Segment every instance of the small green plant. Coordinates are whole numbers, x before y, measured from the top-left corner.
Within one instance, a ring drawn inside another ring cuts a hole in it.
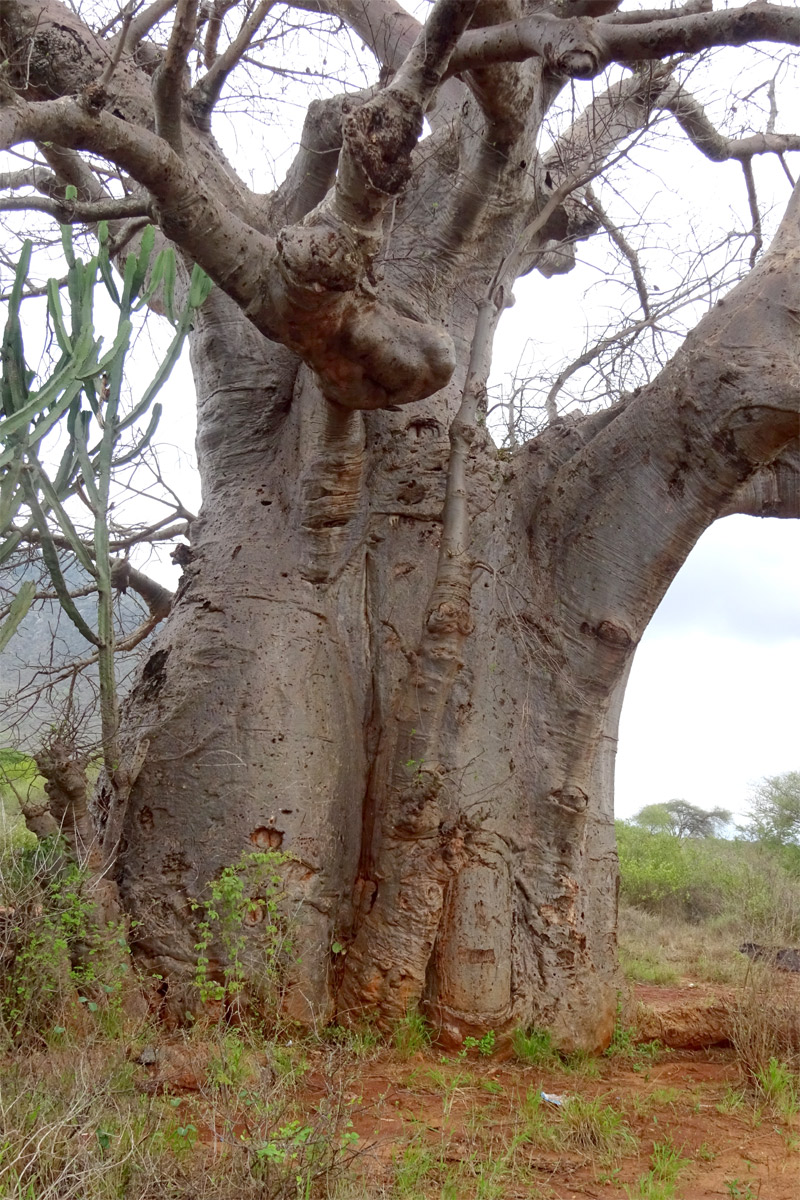
[[[212,1086],[239,1089],[252,1080],[256,1072],[253,1062],[252,1055],[238,1030],[226,1028],[218,1040],[215,1052],[209,1058],[207,1069],[208,1080]]]
[[[772,1057],[764,1068],[757,1069],[754,1080],[757,1097],[773,1112],[787,1123],[800,1111],[800,1098],[798,1091],[797,1079],[786,1064]]]
[[[512,1042],[515,1053],[519,1060],[531,1066],[548,1067],[555,1067],[561,1062],[557,1051],[553,1045],[550,1032],[546,1030],[538,1030],[534,1028],[527,1030],[520,1028],[514,1032]]]
[[[110,1033],[119,1022],[123,988],[130,971],[126,930],[111,924],[105,929],[99,925],[84,871],[69,862],[59,841],[42,840],[32,848],[13,848],[0,856],[0,1042],[10,1046],[52,1035],[58,1038],[66,1034],[70,1013],[76,1021],[81,1008]]]
[[[738,1177],[724,1181],[724,1186],[731,1200],[756,1200],[756,1194],[750,1181],[740,1179]]]
[[[401,1153],[396,1157],[393,1164],[394,1186],[394,1193],[403,1199],[422,1196],[422,1185],[438,1165],[433,1149],[418,1137],[405,1146]]]
[[[626,1189],[631,1200],[673,1200],[678,1179],[690,1164],[690,1160],[681,1156],[671,1139],[667,1138],[662,1142],[655,1142],[650,1158],[650,1170],[639,1178],[633,1191]]]
[[[208,885],[209,899],[205,902],[193,901],[192,910],[203,914],[197,925],[195,984],[204,1005],[210,1002],[238,1004],[246,987],[263,992],[265,988],[276,983],[281,952],[286,950],[286,938],[279,911],[282,881],[279,869],[288,857],[276,851],[244,852],[236,863],[223,869]],[[245,929],[259,927],[257,962],[245,954],[253,944]],[[220,947],[223,964],[221,971],[213,969],[210,953],[215,942]]]
[[[324,1030],[325,1040],[346,1048],[355,1058],[364,1058],[374,1053],[380,1042],[378,1031],[368,1025],[362,1025],[355,1027],[343,1026],[335,1024],[329,1026]]]
[[[736,1112],[742,1108],[745,1104],[745,1095],[742,1088],[735,1088],[728,1085],[721,1099],[716,1106],[718,1112],[722,1114],[727,1114]]]
[[[459,1052],[458,1057],[462,1059],[466,1057],[470,1050],[477,1050],[480,1055],[488,1057],[493,1053],[495,1047],[496,1037],[494,1029],[490,1029],[480,1039],[473,1036],[465,1036],[462,1048]]]
[[[424,1018],[417,1008],[408,1010],[404,1017],[396,1022],[392,1029],[391,1038],[392,1046],[401,1059],[408,1059],[430,1047],[431,1038],[430,1031]]]
[[[611,1041],[604,1053],[606,1057],[615,1057],[629,1061],[635,1069],[642,1069],[661,1055],[664,1049],[659,1042],[638,1043],[636,1026],[629,1025],[623,1020],[622,1001],[618,996],[617,1005],[617,1014]]]
[[[609,1159],[620,1153],[630,1152],[636,1148],[636,1139],[619,1112],[602,1102],[600,1098],[589,1099],[574,1097],[559,1110],[561,1131],[564,1142],[572,1148],[593,1156]]]

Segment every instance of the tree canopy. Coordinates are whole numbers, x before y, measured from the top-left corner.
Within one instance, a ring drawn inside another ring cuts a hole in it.
[[[744,828],[748,836],[756,840],[783,845],[791,844],[800,845],[800,771],[790,771],[779,775],[766,778],[755,788],[751,800],[751,816]]]
[[[717,836],[732,819],[732,812],[721,807],[716,807],[712,810],[705,810],[684,800],[677,799],[663,803],[646,805],[631,818],[632,823],[651,832],[665,832],[678,837],[708,838]]]

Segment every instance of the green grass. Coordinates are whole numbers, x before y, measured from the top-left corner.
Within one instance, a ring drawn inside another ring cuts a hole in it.
[[[675,1200],[678,1181],[691,1164],[690,1160],[684,1157],[668,1137],[664,1141],[655,1143],[650,1157],[650,1169],[638,1179],[633,1189],[625,1188],[631,1200]]]

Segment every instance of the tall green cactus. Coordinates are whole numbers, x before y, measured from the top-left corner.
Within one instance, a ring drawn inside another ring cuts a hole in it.
[[[26,364],[21,317],[24,287],[30,270],[31,242],[26,240],[16,269],[2,342],[2,374],[0,378],[0,565],[29,534],[37,536],[52,586],[66,615],[97,652],[104,763],[111,779],[118,763],[118,711],[114,664],[114,638],[108,520],[114,470],[139,456],[154,434],[162,410],[155,398],[177,361],[195,313],[209,295],[211,280],[195,265],[184,306],[176,315],[174,295],[177,266],[172,248],[163,249],[153,261],[155,230],[150,226],[142,234],[138,251],[125,260],[120,291],[110,264],[108,226],[102,222],[98,231],[99,252],[86,263],[76,255],[70,226],[62,227],[62,244],[67,267],[66,306],[58,282],[50,280],[47,287],[47,310],[60,355],[46,379],[39,381]],[[122,411],[122,388],[135,313],[153,299],[160,288],[163,308],[174,329],[173,339],[149,386],[131,412]],[[98,589],[95,628],[78,611],[63,574],[55,539],[65,540]],[[112,345],[106,351],[94,325],[95,288],[101,283],[119,314]],[[10,639],[34,600],[34,587],[24,582],[0,627],[0,649]],[[67,512],[69,499],[79,487],[93,512],[93,541],[85,543]],[[59,424],[67,440],[56,472],[47,472],[45,441]],[[132,450],[119,448],[121,436],[150,415]]]

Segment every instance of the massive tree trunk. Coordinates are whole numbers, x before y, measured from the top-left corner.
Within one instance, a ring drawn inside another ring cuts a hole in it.
[[[196,909],[207,883],[248,849],[281,848],[291,937],[285,1009],[300,1021],[375,1019],[384,1028],[419,1003],[444,1041],[533,1023],[550,1027],[563,1047],[603,1047],[610,1039],[618,990],[613,780],[618,720],[632,655],[657,604],[699,535],[718,515],[754,502],[747,489],[767,471],[794,480],[790,459],[798,427],[799,192],[768,256],[699,326],[654,383],[601,412],[561,417],[513,453],[496,449],[483,422],[491,336],[517,276],[535,266],[546,275],[571,266],[576,238],[591,235],[597,218],[579,190],[624,137],[645,124],[654,105],[670,109],[702,141],[700,117],[665,72],[640,72],[600,96],[547,157],[537,152],[543,117],[569,75],[595,75],[619,38],[624,61],[673,52],[668,14],[640,55],[633,25],[563,22],[547,15],[535,51],[475,29],[454,53],[473,68],[468,84],[443,78],[458,35],[451,19],[489,25],[523,10],[513,3],[436,6],[444,18],[406,59],[417,29],[409,17],[383,45],[365,5],[332,4],[396,74],[390,88],[311,109],[296,170],[267,203],[226,182],[225,166],[198,119],[175,131],[156,92],[156,135],[117,118],[146,104],[140,78],[127,66],[114,114],[53,95],[29,70],[8,138],[47,137],[110,156],[147,190],[149,209],[166,232],[218,281],[192,336],[204,508],[191,530],[191,557],[172,614],[153,645],[125,714],[125,738],[147,752],[125,814],[118,878],[141,960],[164,977],[165,1009],[176,1018],[194,1005]],[[426,109],[433,132],[415,149]],[[490,67],[493,54],[527,61]]]
[[[349,413],[322,400],[309,374],[288,351],[267,342],[219,294],[205,313],[192,348],[200,398],[199,448],[206,501],[192,534],[193,558],[177,607],[145,666],[127,721],[151,746],[128,812],[122,880],[126,902],[141,921],[139,949],[170,982],[169,1003],[186,1005],[180,985],[195,961],[191,904],[205,881],[251,846],[287,850],[287,888],[296,948],[287,1010],[306,1021],[367,1014],[386,1024],[419,1001],[445,1038],[533,1021],[553,1028],[563,1045],[601,1046],[610,1036],[615,1006],[617,873],[613,826],[613,776],[618,718],[632,655],[654,609],[695,541],[755,469],[796,439],[798,367],[791,332],[799,288],[789,266],[797,236],[796,199],[769,259],[702,323],[654,385],[603,412],[560,420],[512,455],[499,451],[477,424],[466,465],[469,504],[468,587],[449,608],[435,594],[450,448],[447,433],[467,369],[470,322],[451,300],[450,327],[463,351],[453,386],[424,404],[392,413]],[[437,618],[446,635],[428,645]]]

